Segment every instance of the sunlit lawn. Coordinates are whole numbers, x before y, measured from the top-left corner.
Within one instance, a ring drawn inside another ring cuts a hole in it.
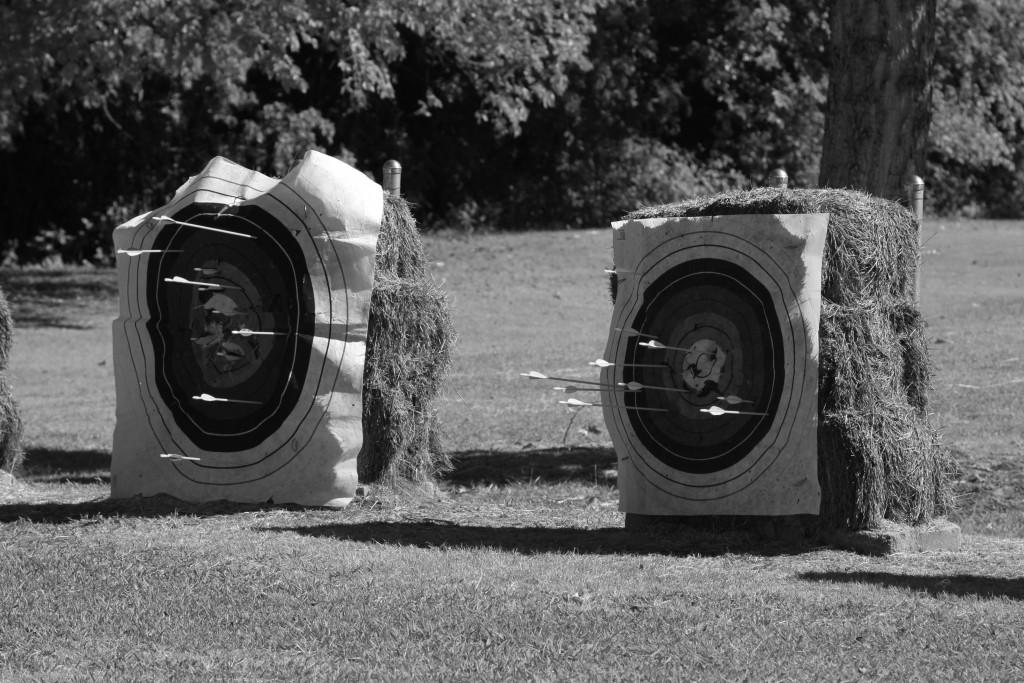
[[[0,679],[130,678],[153,679],[522,679],[1020,679],[1024,676],[1024,412],[1024,223],[928,221],[922,301],[935,371],[930,407],[960,465],[961,510],[955,518],[966,533],[963,552],[867,557],[831,548],[788,545],[736,533],[678,532],[670,536],[625,531],[614,487],[615,460],[599,411],[572,416],[547,389],[518,377],[526,369],[590,376],[587,362],[603,353],[610,311],[604,268],[610,263],[610,236],[605,230],[427,239],[434,273],[450,292],[461,341],[440,412],[458,465],[435,496],[389,494],[337,511],[105,500],[114,406],[110,332],[117,301],[110,272],[0,273],[18,322],[12,375],[24,417],[29,457],[23,482],[0,500]]]

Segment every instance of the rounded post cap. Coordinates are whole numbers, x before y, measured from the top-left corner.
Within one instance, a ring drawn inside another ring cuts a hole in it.
[[[787,188],[789,177],[786,171],[782,168],[776,168],[769,173],[769,185],[774,187]]]
[[[396,195],[400,193],[402,166],[397,160],[391,159],[384,163],[383,168],[383,187],[386,192]]]

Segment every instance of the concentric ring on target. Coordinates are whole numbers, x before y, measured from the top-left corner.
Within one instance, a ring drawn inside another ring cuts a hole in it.
[[[612,326],[622,333],[611,336],[606,357],[615,364],[607,370],[613,383],[640,383],[642,391],[609,390],[603,398],[617,448],[637,466],[637,471],[650,485],[681,499],[706,500],[728,497],[757,480],[769,468],[790,440],[803,398],[798,392],[808,367],[803,348],[804,322],[799,310],[786,304],[797,299],[789,273],[758,245],[741,236],[714,230],[694,230],[661,242],[634,263],[626,261],[622,267],[633,275],[620,289]]]
[[[686,473],[704,474],[721,471],[741,461],[770,429],[782,395],[784,368],[782,331],[770,293],[756,278],[735,263],[719,259],[704,258],[683,262],[669,269],[644,291],[643,302],[629,326],[646,334],[628,339],[623,368],[623,382],[638,382],[649,389],[623,395],[633,432],[651,454],[669,467]],[[749,414],[722,420],[701,411],[732,396]],[[647,337],[659,339],[666,348],[655,348],[642,344]]]
[[[243,206],[233,213],[223,213],[223,205],[192,204],[176,214],[175,219],[257,236],[253,240],[210,231],[164,228],[153,247],[167,252],[150,272],[147,300],[153,315],[148,326],[155,359],[157,391],[173,415],[177,427],[198,447],[213,452],[237,451],[255,447],[282,426],[297,404],[301,387],[293,378],[305,377],[311,354],[310,342],[313,332],[313,296],[304,257],[292,234],[274,217],[256,206]],[[177,276],[210,283],[210,288],[166,284],[166,279]],[[202,393],[226,400],[211,403],[193,399]]]

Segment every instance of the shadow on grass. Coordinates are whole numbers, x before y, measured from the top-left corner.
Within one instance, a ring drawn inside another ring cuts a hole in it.
[[[71,330],[86,330],[95,329],[96,326],[92,324],[81,324],[70,322],[66,317],[60,316],[48,316],[33,314],[16,314],[14,317],[17,328],[47,328]]]
[[[1024,600],[1024,578],[1000,578],[965,574],[947,575],[907,575],[885,572],[866,572],[860,571],[848,572],[834,571],[832,572],[805,572],[797,575],[801,579],[821,582],[875,584],[893,588],[905,588],[915,592],[923,592],[935,597],[952,595],[959,596],[975,596],[987,598],[1005,597],[1017,600]]]
[[[105,498],[91,501],[72,503],[49,502],[0,504],[0,524],[21,521],[51,524],[75,523],[99,517],[159,518],[179,515],[183,516],[210,517],[273,510],[284,510],[303,511],[302,507],[291,505],[276,505],[272,503],[251,504],[217,501],[206,503],[190,503],[164,495],[141,498],[113,499]]]
[[[679,529],[674,533],[634,531],[618,527],[586,529],[531,526],[505,527],[466,525],[437,520],[410,522],[372,522],[267,528],[273,532],[290,532],[309,537],[422,548],[487,549],[514,552],[526,555],[546,553],[565,553],[609,555],[651,554],[681,556],[697,555],[714,556],[730,553],[738,553],[771,556],[798,554],[822,547],[806,539],[768,540],[744,532],[715,533],[691,529]]]
[[[111,461],[111,453],[103,450],[84,450],[72,451],[36,448],[27,450],[18,476],[29,482],[54,482],[83,483],[110,482],[109,472]]]
[[[458,485],[473,486],[494,484],[498,485],[514,483],[557,483],[573,481],[588,483],[607,484],[605,472],[616,468],[617,463],[615,451],[609,447],[561,447],[553,448],[513,451],[472,450],[459,452],[452,455],[454,469],[442,477],[443,481]]]

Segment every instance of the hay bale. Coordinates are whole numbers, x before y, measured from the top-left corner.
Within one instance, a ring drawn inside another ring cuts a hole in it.
[[[13,474],[17,471],[23,461],[23,452],[21,447],[22,423],[11,390],[4,372],[0,370],[0,472],[7,472]]]
[[[22,462],[23,454],[21,447],[22,423],[5,372],[8,365],[11,347],[13,342],[13,321],[7,301],[2,289],[0,289],[0,470],[13,474]]]
[[[13,320],[8,303],[2,289],[0,289],[0,371],[6,370],[8,364],[10,352],[13,341]]]
[[[930,375],[923,322],[914,302],[914,285],[919,251],[916,221],[909,211],[893,202],[850,190],[800,190],[764,188],[698,198],[680,203],[643,208],[628,214],[628,218],[746,214],[796,214],[825,212],[831,214],[822,265],[822,306],[819,334],[819,476],[822,486],[821,522],[833,527],[870,528],[886,520],[917,524],[950,511],[952,504],[952,462],[926,417],[926,398]]]
[[[441,447],[437,417],[432,405],[439,393],[450,365],[450,354],[455,338],[445,294],[428,275],[418,228],[405,200],[386,193],[383,219],[377,247],[375,280],[371,299],[363,393],[363,418],[364,446],[358,461],[358,473],[361,482],[428,482],[452,465]]]

